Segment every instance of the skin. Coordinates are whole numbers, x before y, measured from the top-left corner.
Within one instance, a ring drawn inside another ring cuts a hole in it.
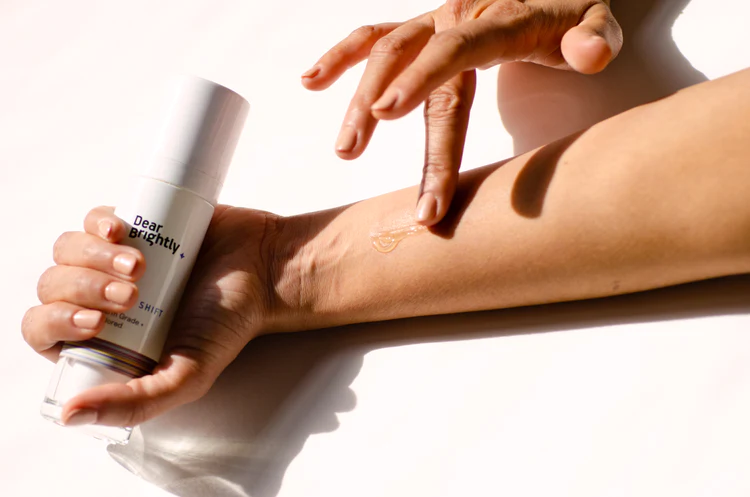
[[[601,72],[618,53],[622,45],[622,31],[609,9],[609,0],[448,0],[440,7],[403,23],[386,23],[361,27],[326,53],[314,66],[302,75],[302,85],[311,90],[325,90],[348,69],[367,58],[366,68],[346,113],[336,144],[336,152],[342,159],[355,159],[364,152],[379,120],[399,119],[423,103],[426,129],[426,147],[422,182],[414,215],[417,222],[427,226],[435,225],[446,215],[456,189],[468,124],[476,86],[476,69],[487,68],[504,62],[523,61],[590,74]]]
[[[173,326],[157,372],[123,385],[107,385],[84,392],[65,404],[62,417],[67,424],[96,423],[131,427],[174,407],[200,398],[249,341],[263,333],[287,332],[359,322],[557,302],[614,295],[750,271],[750,97],[750,69],[730,76],[698,85],[659,101],[628,111],[577,134],[515,158],[462,174],[450,213],[439,225],[404,239],[392,252],[384,254],[372,248],[371,233],[413,224],[412,202],[417,186],[336,209],[287,218],[252,210],[222,206],[217,210]],[[24,338],[37,351],[54,361],[60,341],[95,337],[102,322],[85,329],[75,325],[75,313],[128,307],[107,301],[105,288],[112,282],[131,286],[145,270],[142,255],[117,243],[126,231],[110,208],[96,208],[86,218],[83,232],[63,234],[55,245],[55,265],[38,282],[41,305],[28,310],[22,326]],[[130,274],[115,269],[115,257],[125,254],[136,258]]]

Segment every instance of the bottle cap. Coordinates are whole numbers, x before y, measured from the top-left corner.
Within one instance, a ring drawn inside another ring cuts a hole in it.
[[[219,84],[194,76],[185,76],[178,80],[175,92],[153,152],[146,165],[145,175],[194,192],[212,204],[216,204],[249,110],[249,103],[238,94]]]

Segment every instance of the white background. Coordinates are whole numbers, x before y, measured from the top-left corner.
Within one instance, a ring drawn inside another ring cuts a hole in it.
[[[173,494],[188,496],[570,495],[575,497],[642,495],[738,496],[750,494],[750,277],[739,277],[603,301],[376,324],[266,339],[250,345],[206,399],[146,425],[127,448],[108,451],[101,443],[42,421],[38,409],[52,366],[30,351],[20,337],[23,311],[35,304],[35,280],[51,262],[51,245],[61,232],[78,228],[89,207],[117,202],[121,179],[147,150],[165,94],[164,83],[173,72],[192,72],[234,88],[251,101],[251,114],[221,201],[289,215],[339,205],[417,183],[421,167],[423,136],[419,113],[380,126],[367,153],[355,163],[340,162],[332,152],[338,126],[361,73],[360,65],[325,94],[304,92],[298,77],[329,47],[359,25],[408,18],[438,6],[427,0],[249,2],[245,1],[76,1],[3,0],[0,4],[0,207],[2,218],[2,329],[6,336],[0,359],[3,392],[0,437],[0,495],[155,496]],[[503,159],[520,151],[637,104],[668,94],[683,86],[750,66],[746,1],[614,0],[616,12],[625,29],[627,47],[608,72],[592,79],[534,68],[481,72],[465,157],[466,169]],[[122,468],[115,459],[141,475],[140,479]]]

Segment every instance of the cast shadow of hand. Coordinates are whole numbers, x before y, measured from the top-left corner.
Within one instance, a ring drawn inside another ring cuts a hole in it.
[[[593,301],[366,324],[305,333],[262,337],[250,343],[203,399],[172,411],[138,428],[128,446],[109,446],[110,455],[132,472],[177,496],[186,497],[277,496],[285,472],[311,435],[337,430],[337,413],[355,409],[356,398],[349,386],[360,372],[366,354],[380,348],[433,342],[555,332],[597,326],[721,314],[750,313],[750,276],[742,276]],[[688,0],[632,0],[628,2],[614,2],[613,9],[622,26],[627,44],[618,58],[603,74],[591,77],[521,63],[504,65],[499,72],[498,103],[506,129],[513,135],[517,154],[549,143],[627,109],[667,95],[707,78],[693,69],[674,44],[669,29]]]
[[[671,35],[671,29],[677,18],[688,4],[690,0],[631,0],[612,2],[612,11],[623,29],[624,44],[619,56],[601,73],[589,76],[569,71],[560,71],[528,63],[503,64],[498,73],[497,99],[501,117],[506,130],[513,136],[515,154],[521,154],[591,126],[596,123],[632,108],[668,96],[683,88],[705,81],[707,78],[693,67],[680,51]]]

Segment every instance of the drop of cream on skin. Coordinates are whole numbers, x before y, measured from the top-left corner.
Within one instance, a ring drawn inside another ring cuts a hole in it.
[[[392,230],[384,231],[376,233],[370,235],[370,239],[373,247],[379,252],[384,253],[390,253],[396,248],[401,241],[410,236],[428,231],[426,227],[421,225],[413,225],[411,226],[403,227]]]

